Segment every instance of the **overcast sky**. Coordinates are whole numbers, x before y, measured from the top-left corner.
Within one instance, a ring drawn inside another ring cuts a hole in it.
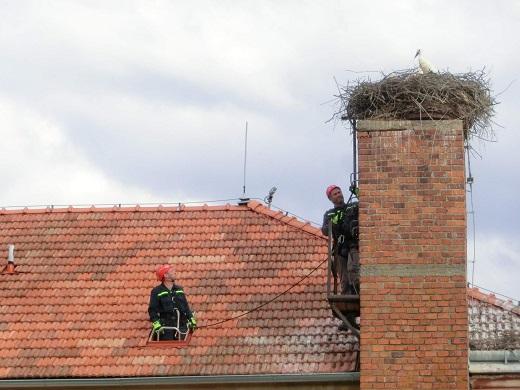
[[[245,121],[249,121],[247,175],[247,196],[263,198],[272,186],[278,187],[273,204],[306,219],[321,222],[323,212],[329,205],[323,190],[331,182],[346,186],[352,167],[351,136],[342,124],[325,123],[337,109],[331,100],[337,92],[334,76],[341,85],[366,76],[377,79],[378,73],[354,73],[368,71],[389,72],[414,66],[413,57],[418,48],[440,69],[458,73],[487,68],[495,94],[502,91],[496,111],[496,143],[473,143],[482,158],[472,160],[477,238],[475,284],[520,299],[520,207],[518,201],[520,146],[518,103],[520,99],[520,1],[456,1],[217,1],[0,1],[0,206],[71,204],[181,202],[238,198],[242,193]],[[469,259],[473,259],[472,234],[470,230]]]

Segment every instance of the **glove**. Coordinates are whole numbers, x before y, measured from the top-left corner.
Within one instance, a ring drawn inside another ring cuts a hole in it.
[[[197,327],[197,321],[194,315],[192,315],[188,322],[188,326],[194,331]]]
[[[162,325],[159,320],[157,320],[152,323],[153,332],[158,333],[161,331]]]

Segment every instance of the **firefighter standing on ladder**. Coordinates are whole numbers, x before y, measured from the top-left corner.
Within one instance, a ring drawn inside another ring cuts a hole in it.
[[[332,225],[332,236],[334,244],[333,254],[334,252],[333,271],[335,276],[339,276],[341,295],[359,295],[359,277],[358,220],[359,210],[357,201],[353,202],[349,201],[345,203],[343,194],[340,187],[336,185],[331,185],[326,189],[326,194],[329,200],[333,203],[334,207],[325,213],[322,228],[322,233],[328,236],[329,232],[329,225]],[[357,192],[355,187],[353,193]]]
[[[180,332],[186,332],[188,327],[193,331],[196,327],[196,318],[190,309],[182,287],[175,284],[175,279],[172,266],[168,265],[162,265],[156,271],[157,279],[161,281],[161,284],[152,289],[150,298],[149,309],[148,308],[150,319],[152,323],[152,331],[160,335],[160,340],[174,340],[180,337],[173,329],[162,329],[162,327],[168,327],[177,326],[177,309],[180,316]]]

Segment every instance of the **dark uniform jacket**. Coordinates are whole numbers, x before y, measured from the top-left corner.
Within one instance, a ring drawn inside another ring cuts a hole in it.
[[[162,282],[161,284],[152,289],[150,298],[149,309],[148,309],[151,323],[160,320],[162,326],[177,326],[177,318],[174,309],[178,309],[180,314],[180,324],[184,327],[189,319],[192,317],[192,313],[190,309],[182,287],[174,284],[171,291]]]
[[[335,207],[327,211],[324,215],[322,229],[322,233],[328,237],[329,225],[332,224],[332,234],[335,246],[339,253],[342,249],[348,251],[348,249],[353,247],[357,248],[358,244],[359,207],[358,202],[351,202],[351,203]]]

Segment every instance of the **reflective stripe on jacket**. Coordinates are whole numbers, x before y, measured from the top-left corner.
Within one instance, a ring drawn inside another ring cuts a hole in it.
[[[176,325],[175,309],[178,309],[181,317],[180,322],[185,323],[193,316],[183,290],[181,286],[175,285],[170,290],[162,283],[151,290],[149,306],[148,310],[151,322],[160,320],[162,325]]]

